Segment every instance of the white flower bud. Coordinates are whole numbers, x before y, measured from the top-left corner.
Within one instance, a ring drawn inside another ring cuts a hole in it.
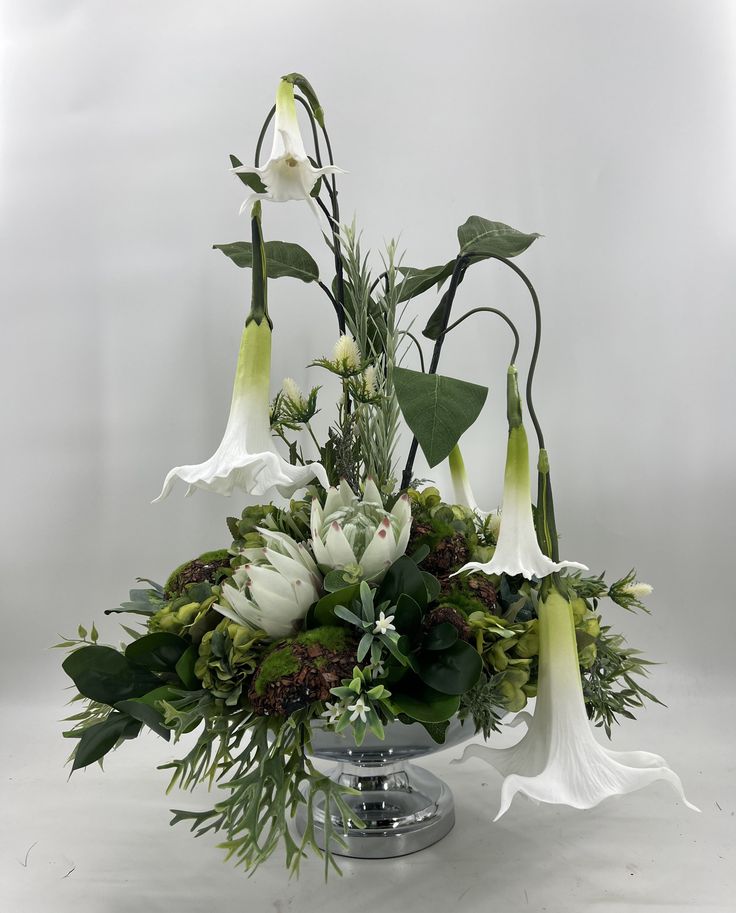
[[[621,588],[622,592],[637,599],[650,595],[653,591],[653,587],[646,583],[637,581]]]
[[[285,399],[293,406],[298,409],[302,408],[306,405],[304,395],[295,381],[289,377],[283,379],[282,388],[282,392]]]
[[[343,334],[339,338],[334,347],[333,352],[333,360],[341,367],[350,370],[355,370],[361,365],[362,357],[359,348],[353,337],[348,334]]]

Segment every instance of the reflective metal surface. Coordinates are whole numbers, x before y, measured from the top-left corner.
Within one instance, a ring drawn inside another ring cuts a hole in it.
[[[408,761],[457,745],[473,736],[473,724],[451,721],[444,745],[435,744],[422,725],[395,723],[387,726],[383,742],[368,733],[361,747],[356,745],[349,732],[335,734],[317,722],[313,724],[312,755],[338,763],[330,775],[333,780],[356,791],[355,795],[347,797],[348,804],[366,826],[362,828],[350,824],[343,836],[347,846],[333,845],[331,850],[339,855],[361,858],[388,858],[414,853],[431,845],[446,835],[454,826],[454,810],[451,792],[445,783],[428,771]],[[324,811],[323,807],[318,807],[315,815],[318,826]],[[333,823],[339,831],[343,824],[333,815]],[[303,831],[303,822],[297,817],[297,826]],[[324,847],[318,827],[318,843]]]

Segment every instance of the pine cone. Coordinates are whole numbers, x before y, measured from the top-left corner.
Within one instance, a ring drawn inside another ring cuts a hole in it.
[[[465,537],[461,533],[456,533],[451,537],[441,540],[430,553],[422,563],[422,568],[437,577],[441,581],[455,571],[469,560],[469,551]]]

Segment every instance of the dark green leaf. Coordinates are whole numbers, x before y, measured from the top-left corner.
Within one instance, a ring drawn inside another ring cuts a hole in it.
[[[299,245],[287,242],[275,241],[269,241],[264,243],[266,258],[267,278],[293,277],[305,282],[316,281],[320,278],[317,264],[308,252]],[[242,241],[225,244],[212,245],[214,249],[220,250],[238,266],[242,268],[252,268],[252,242]]]
[[[394,617],[393,623],[398,633],[407,637],[412,641],[420,634],[422,619],[422,611],[419,605],[412,597],[404,592],[399,598],[396,605],[390,610]]]
[[[443,651],[449,648],[457,641],[459,636],[457,628],[448,622],[442,622],[429,630],[422,643],[422,649],[430,651]]]
[[[62,664],[65,672],[71,677],[80,693],[91,699],[111,706],[119,701],[141,696],[159,685],[160,681],[146,669],[140,668],[129,661],[125,655],[110,647],[91,645],[80,649],[69,655]]]
[[[149,703],[144,702],[139,699],[132,699],[119,702],[115,705],[115,709],[127,714],[135,720],[145,724],[153,731],[167,741],[170,739],[170,730],[165,727],[163,723],[163,715],[154,707]]]
[[[446,720],[440,723],[432,723],[422,722],[422,724],[432,739],[438,744],[444,744],[446,739],[446,733],[449,726],[449,720]]]
[[[446,325],[446,313],[451,304],[448,294],[446,292],[441,298],[439,303],[431,315],[425,327],[422,332],[422,335],[431,340],[437,340],[443,331]]]
[[[441,693],[429,687],[415,684],[411,691],[393,692],[391,700],[398,709],[413,719],[425,723],[439,723],[453,717],[458,711],[460,700],[459,696],[450,696]]]
[[[400,408],[407,423],[419,442],[430,467],[434,467],[447,457],[464,432],[474,423],[483,407],[488,391],[486,387],[444,376],[428,374],[397,367],[394,371],[395,388]]]
[[[175,666],[175,671],[185,688],[189,690],[196,690],[201,687],[201,683],[194,673],[194,669],[198,656],[198,650],[196,646],[190,645],[180,657]]]
[[[428,596],[423,574],[411,558],[405,555],[398,559],[388,570],[378,589],[375,601],[377,605],[387,600],[392,605],[396,605],[403,593],[410,597],[423,609],[427,604]]]
[[[399,302],[402,302],[418,296],[434,286],[438,286],[452,275],[455,261],[453,260],[443,265],[420,269],[410,267],[402,269],[403,275],[403,280],[400,286]]]
[[[189,646],[187,641],[176,635],[166,632],[156,632],[143,636],[127,646],[125,653],[126,658],[133,663],[155,672],[171,672],[175,671],[177,663]]]
[[[334,612],[335,607],[339,606],[350,607],[353,601],[359,597],[359,584],[355,584],[324,596],[311,608],[309,621],[312,626],[332,625],[341,624]]]
[[[441,586],[438,579],[428,572],[422,571],[428,594],[428,600],[430,603],[436,600],[439,596],[441,592]]]
[[[120,738],[128,739],[137,737],[141,727],[141,723],[126,714],[112,711],[105,720],[87,728],[83,731],[76,749],[72,771],[85,767],[98,760],[114,747]]]
[[[255,172],[244,172],[246,173],[235,172],[237,177],[248,187],[257,193],[267,193],[267,188],[263,183],[259,175]],[[233,168],[242,167],[242,162],[235,156],[231,154],[229,157]]]
[[[461,255],[470,255],[481,258],[494,257],[502,257],[509,258],[519,255],[529,247],[537,238],[542,237],[537,233],[525,234],[503,223],[490,221],[478,216],[471,216],[463,225],[458,228],[458,237]]]
[[[454,695],[461,695],[472,688],[480,676],[482,669],[482,660],[477,651],[470,645],[463,641],[458,640],[450,648],[440,652],[431,651],[420,653],[417,659],[417,672],[424,683],[443,694]]]

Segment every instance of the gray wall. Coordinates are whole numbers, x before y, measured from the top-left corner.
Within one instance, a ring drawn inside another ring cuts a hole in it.
[[[642,578],[654,584],[653,617],[639,620],[613,608],[608,617],[670,666],[655,675],[668,691],[694,687],[707,695],[732,660],[734,626],[729,587],[734,536],[734,236],[736,8],[727,2],[316,3],[162,2],[4,2],[1,187],[3,314],[2,479],[3,693],[58,703],[64,679],[46,645],[94,617],[115,638],[116,623],[101,618],[140,574],[160,579],[181,560],[228,541],[223,519],[245,503],[202,493],[150,506],[169,467],[209,457],[224,426],[249,279],[209,245],[248,237],[247,221],[237,215],[244,190],[227,169],[230,151],[248,161],[279,76],[296,69],[309,75],[326,109],[338,163],[351,172],[341,180],[343,215],[358,218],[368,248],[400,233],[406,263],[425,267],[453,256],[456,226],[473,212],[545,235],[520,261],[540,290],[546,331],[538,375],[538,407],[549,439],[564,555],[619,576],[636,562]],[[443,371],[492,385],[487,410],[463,442],[478,500],[490,508],[499,501],[504,451],[503,368],[509,344],[500,327],[484,319],[448,342]],[[303,366],[333,345],[333,317],[318,289],[283,279],[270,287],[275,330],[274,385],[285,374],[318,378]],[[461,291],[460,305],[496,304],[511,310],[529,335],[531,310],[520,285],[489,264],[475,268]],[[330,261],[306,206],[269,206],[266,235],[295,241],[312,250],[327,273]],[[435,302],[429,295],[415,304],[419,326]]]

